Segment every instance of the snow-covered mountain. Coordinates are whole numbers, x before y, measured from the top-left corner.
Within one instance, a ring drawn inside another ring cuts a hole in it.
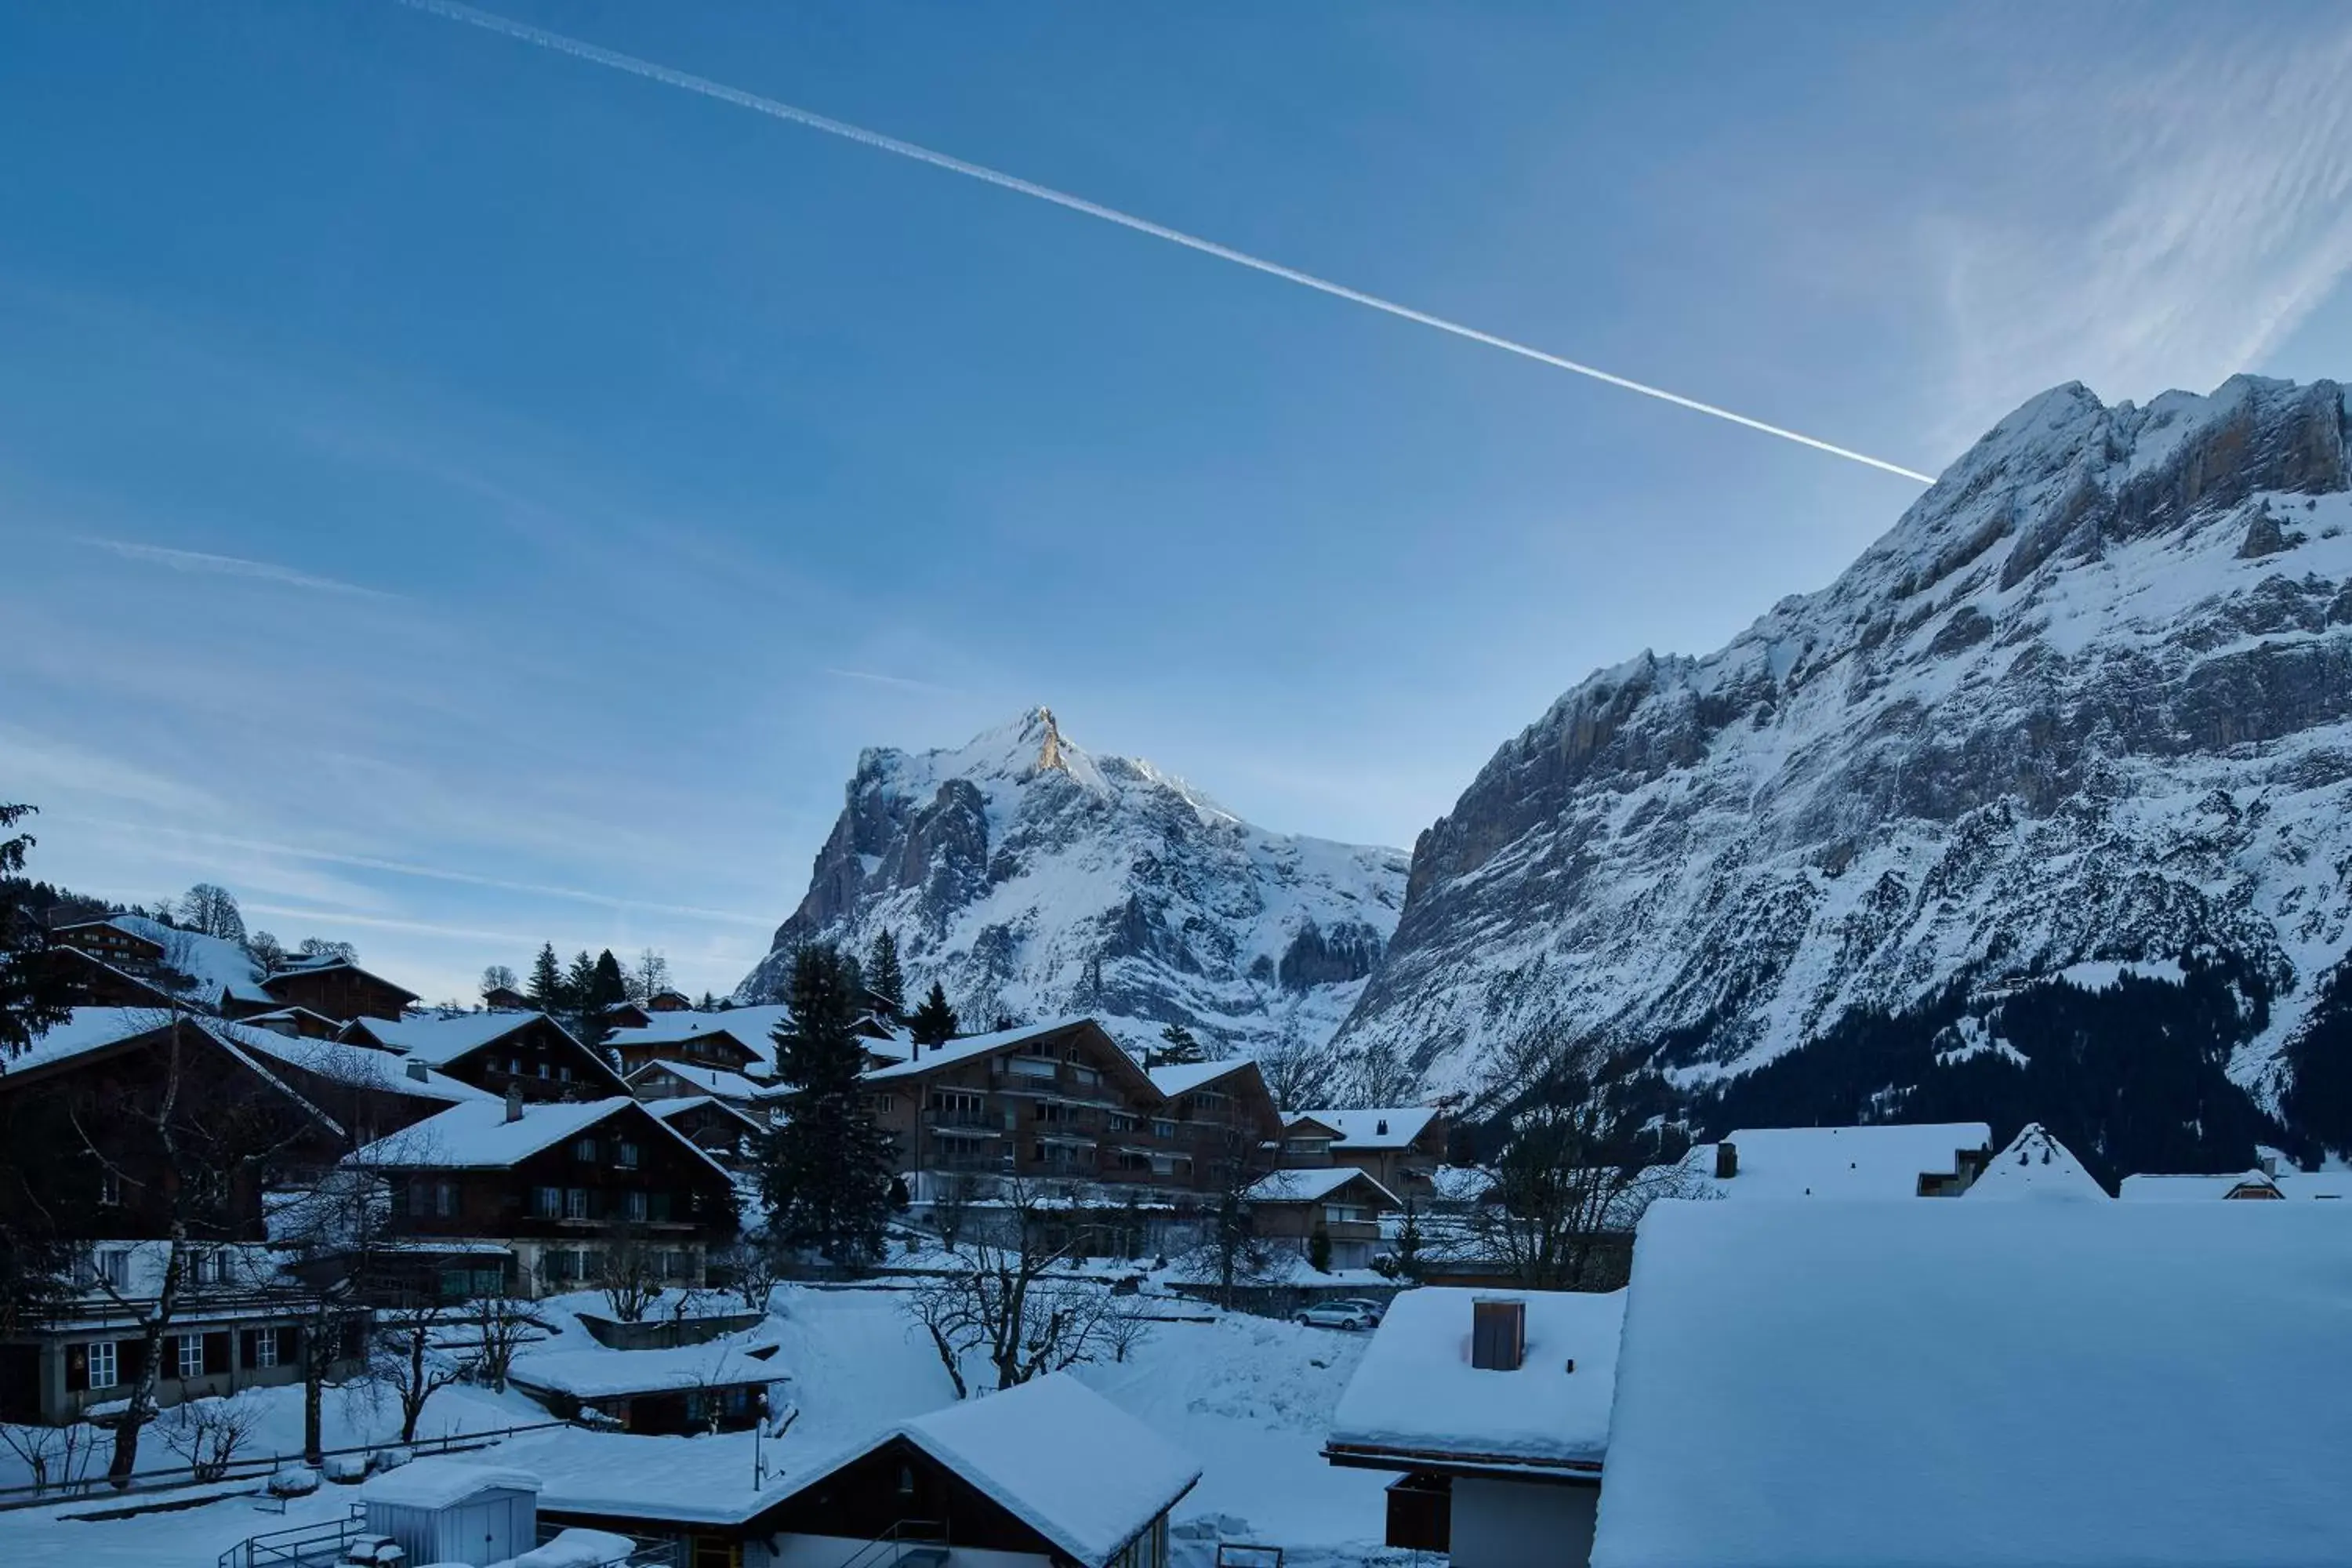
[[[821,941],[863,954],[885,927],[897,932],[912,1001],[935,978],[973,1027],[1002,1011],[1024,1019],[1091,1012],[1132,1048],[1153,1043],[1169,1022],[1231,1048],[1326,1041],[1358,996],[1396,924],[1407,864],[1402,851],[1277,835],[1246,824],[1189,785],[1136,759],[1092,755],[1061,737],[1051,712],[1041,708],[958,749],[913,754],[888,748],[865,751],[798,910],[777,930],[772,951],[738,988],[739,1000],[780,1000],[796,948]]]
[[[2267,1108],[2293,1107],[2297,1051],[2346,952],[2352,891],[2352,527],[2344,388],[2237,377],[2212,393],[2106,406],[2078,384],[2040,395],[1993,428],[1828,588],[1783,601],[1723,649],[1700,658],[1643,655],[1589,677],[1498,753],[1415,847],[1404,911],[1385,961],[1339,1035],[1341,1047],[1398,1053],[1436,1086],[1477,1085],[1511,1046],[1547,1027],[1653,1051],[1686,1087],[1719,1086],[1811,1051],[1770,1081],[1837,1083],[1805,1119],[1915,1111],[1938,1099],[1937,1072],[2040,1071],[2018,1034],[2028,1016],[2058,1038],[2051,1007],[2100,995],[2153,1006],[2168,984],[2216,1040],[2208,1065]],[[1869,1036],[1853,1020],[1908,1016],[1919,1038]],[[2208,1114],[2210,1089],[2167,1102],[2185,1122]]]

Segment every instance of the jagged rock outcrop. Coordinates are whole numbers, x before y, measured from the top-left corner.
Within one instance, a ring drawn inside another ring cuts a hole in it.
[[[2241,999],[2228,1075],[2266,1107],[2288,1086],[2281,1046],[2297,1034],[2321,976],[2352,946],[2352,510],[2344,388],[2238,377],[2213,392],[2106,407],[2078,384],[2043,393],[1998,425],[1828,589],[1783,601],[1727,647],[1703,658],[1642,656],[1589,677],[1500,751],[1415,847],[1402,921],[1339,1043],[1402,1056],[1436,1086],[1474,1085],[1507,1046],[1547,1026],[1651,1050],[1688,1087],[1750,1073],[1863,1013],[1895,1014],[1963,991],[1959,1011],[1997,1036],[2001,996],[2102,961],[2226,974]],[[1884,1106],[1899,1110],[1912,1084],[1888,1081]]]
[[[1272,834],[1243,822],[1186,784],[1138,760],[1094,756],[1066,740],[1043,708],[956,751],[869,750],[861,755],[839,819],[817,857],[808,892],[737,994],[743,1000],[780,1000],[794,950],[825,941],[863,954],[884,927],[895,930],[912,991],[937,978],[975,1027],[1001,1011],[1026,1019],[1087,1011],[1139,1050],[1173,1022],[1220,1047],[1319,1046],[1329,1037],[1377,963],[1402,902],[1406,863],[1402,852]]]

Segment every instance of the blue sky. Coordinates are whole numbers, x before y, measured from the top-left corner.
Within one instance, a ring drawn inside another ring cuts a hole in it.
[[[1910,482],[1596,385],[992,188],[387,3],[95,4],[0,12],[0,795],[42,805],[40,873],[129,899],[219,879],[278,935],[332,934],[435,997],[537,946],[661,947],[693,987],[731,985],[796,899],[861,745],[945,745],[1045,702],[1081,745],[1150,756],[1269,827],[1409,845],[1502,742],[1597,664],[1717,645],[1777,598],[1830,580],[1916,493]],[[2024,396],[2067,378],[2137,400],[2248,369],[2305,378],[2352,370],[2352,16],[2335,6],[1958,8],[1131,7],[510,5],[507,14],[1028,176],[1372,291],[1930,471]]]

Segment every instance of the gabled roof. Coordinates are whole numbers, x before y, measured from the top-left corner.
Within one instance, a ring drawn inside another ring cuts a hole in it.
[[[903,1423],[843,1461],[849,1464],[901,1436],[1010,1512],[1084,1568],[1103,1568],[1197,1484],[1200,1465],[1146,1425],[1092,1391],[1068,1373],[1055,1373],[994,1394],[963,1401]]]
[[[1325,1168],[1278,1170],[1265,1175],[1252,1185],[1244,1195],[1246,1201],[1262,1204],[1300,1203],[1322,1201],[1351,1184],[1361,1182],[1391,1206],[1401,1202],[1374,1178],[1352,1167],[1341,1165]]]
[[[394,1169],[507,1169],[560,1142],[581,1134],[618,1115],[634,1116],[679,1144],[722,1181],[733,1179],[702,1150],[633,1097],[616,1096],[591,1101],[526,1102],[519,1118],[509,1121],[506,1100],[496,1097],[463,1103],[352,1152],[344,1163]]]
[[[1394,1297],[1330,1419],[1326,1457],[1412,1469],[1437,1463],[1502,1473],[1598,1471],[1606,1450],[1626,1293],[1422,1288]],[[1494,1296],[1525,1303],[1525,1349],[1521,1366],[1507,1373],[1471,1366],[1473,1302]]]
[[[230,1035],[252,1053],[338,1083],[381,1092],[454,1103],[475,1100],[504,1102],[502,1098],[457,1079],[422,1062],[416,1064],[425,1073],[421,1079],[410,1071],[410,1061],[392,1053],[346,1040],[282,1035],[246,1021],[220,1023],[219,1031]]]
[[[760,1122],[721,1099],[707,1095],[689,1095],[643,1101],[647,1110],[667,1122],[699,1108],[708,1107],[737,1121],[747,1130],[756,1132],[767,1131]]]
[[[665,1058],[653,1058],[627,1074],[625,1079],[634,1089],[660,1071],[691,1085],[702,1094],[742,1100],[773,1098],[780,1087],[770,1081],[753,1079],[741,1074],[706,1065]]]
[[[2304,1568],[2352,1562],[2352,1511],[2342,1506],[2352,1443],[2352,1207],[2340,1204],[1665,1203],[1643,1217],[1633,1259],[1593,1568]]]
[[[765,1005],[710,1012],[690,1011],[650,1012],[647,1025],[614,1029],[606,1037],[606,1044],[615,1049],[675,1045],[717,1034],[732,1039],[759,1061],[772,1063],[775,1051],[771,1037],[777,1024],[790,1020],[790,1007],[779,1005]]]
[[[359,1018],[345,1026],[344,1037],[373,1042],[400,1055],[444,1068],[467,1056],[541,1024],[566,1041],[591,1068],[617,1085],[621,1079],[601,1055],[586,1047],[547,1013],[484,1012],[442,1016],[408,1017],[398,1020]]]
[[[780,1342],[755,1331],[750,1335],[730,1335],[695,1345],[621,1352],[602,1348],[525,1352],[513,1358],[509,1376],[512,1383],[585,1399],[768,1383],[784,1378],[787,1369],[774,1358]]]
[[[1244,1069],[1256,1070],[1256,1064],[1253,1057],[1240,1056],[1221,1060],[1167,1065],[1148,1069],[1148,1075],[1154,1088],[1165,1098],[1171,1099],[1201,1089]]]
[[[867,1069],[863,1076],[867,1082],[882,1082],[921,1076],[946,1068],[1012,1050],[1043,1037],[1068,1035],[1092,1037],[1104,1061],[1128,1080],[1129,1087],[1156,1100],[1158,1091],[1133,1058],[1089,1016],[1077,1016],[989,1034],[959,1037],[942,1045],[924,1047],[909,1060]]]
[[[1979,1200],[2027,1199],[2107,1200],[2106,1192],[2066,1147],[2038,1123],[2028,1123],[1989,1163],[1962,1196]]]
[[[1430,1106],[1362,1109],[1316,1109],[1301,1112],[1302,1116],[1334,1130],[1339,1135],[1338,1150],[1346,1151],[1401,1149],[1409,1145],[1443,1112]]]
[[[331,958],[321,962],[309,963],[295,960],[288,966],[263,977],[259,984],[262,989],[275,996],[280,984],[288,981],[338,972],[346,972],[375,983],[410,1001],[417,1000],[417,994],[408,990],[349,961]]]
[[[2129,1202],[2174,1202],[2219,1200],[2244,1189],[2257,1194],[2274,1193],[2284,1198],[2286,1193],[2279,1181],[2259,1168],[2242,1172],[2219,1174],[2137,1174],[2125,1177],[2119,1184],[2119,1197]]]

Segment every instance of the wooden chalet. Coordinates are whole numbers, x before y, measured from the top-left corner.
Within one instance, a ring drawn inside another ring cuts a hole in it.
[[[80,947],[58,945],[44,951],[39,959],[50,985],[73,1006],[142,1008],[173,1014],[187,1010],[187,1003],[144,976],[154,973],[151,968],[143,974],[123,968]]]
[[[110,917],[58,926],[51,932],[54,942],[83,952],[115,969],[138,977],[152,979],[165,967],[166,952],[163,944]]]
[[[526,1295],[552,1294],[597,1282],[616,1247],[644,1248],[658,1279],[679,1285],[700,1286],[708,1250],[732,1240],[738,1228],[733,1184],[727,1172],[683,1134],[625,1094],[594,1100],[527,1102],[512,1089],[504,1100],[469,1101],[354,1152],[345,1163],[383,1176],[394,1192],[393,1231],[415,1240],[491,1239],[507,1243],[518,1264],[518,1284]]]
[[[1417,1196],[1425,1203],[1435,1192],[1435,1173],[1445,1161],[1451,1121],[1444,1110],[1430,1107],[1310,1110],[1288,1120],[1283,1131],[1285,1164],[1305,1169],[1335,1164],[1359,1169],[1392,1193]]]
[[[530,1352],[514,1360],[509,1382],[562,1419],[588,1421],[642,1436],[673,1436],[745,1429],[768,1413],[766,1390],[787,1371],[774,1361],[780,1346],[772,1341],[747,1341],[732,1336],[690,1345],[616,1352],[602,1349]]]
[[[526,1100],[589,1100],[628,1092],[627,1086],[603,1054],[587,1047],[544,1013],[469,1013],[443,1017],[414,1017],[397,1020],[356,1019],[342,1031],[341,1039],[389,1051],[497,1095],[514,1089]]]
[[[657,1014],[694,1011],[694,1004],[691,998],[674,989],[665,988],[647,998],[644,1005],[647,1011]]]
[[[305,1095],[279,1064],[218,1019],[89,1007],[42,1035],[0,1078],[0,1226],[71,1237],[83,1247],[65,1299],[0,1334],[0,1417],[52,1422],[76,1420],[87,1406],[114,1400],[140,1374],[148,1342],[138,1321],[176,1271],[181,1306],[155,1352],[165,1357],[156,1393],[161,1404],[293,1380],[299,1303],[268,1251],[265,1194],[272,1185],[332,1163],[349,1134],[331,1114]],[[173,1159],[156,1128],[172,1127],[181,1154]]]
[[[650,1061],[664,1059],[685,1061],[740,1072],[772,1059],[771,1031],[785,1008],[763,1006],[711,1014],[681,1009],[650,1010],[642,1024],[614,1028],[604,1044],[619,1057],[623,1073],[632,1073]]]
[[[409,1005],[420,1000],[416,994],[346,960],[299,963],[268,975],[257,984],[277,1006],[297,1006],[340,1020],[369,1019],[399,1020]],[[233,1017],[272,1009],[251,1003],[230,1000],[223,1011]]]
[[[1329,1265],[1334,1270],[1369,1268],[1380,1242],[1379,1215],[1402,1206],[1396,1196],[1374,1179],[1351,1166],[1336,1165],[1320,1169],[1287,1169],[1272,1172],[1254,1184],[1245,1194],[1259,1237],[1308,1256],[1319,1233],[1330,1247]]]
[[[482,994],[482,1002],[487,1010],[494,1012],[530,1012],[538,1010],[528,996],[514,988],[501,985],[490,987]]]
[[[648,1110],[729,1169],[743,1169],[756,1159],[769,1123],[709,1095],[688,1095],[673,1098],[646,1100]]]

